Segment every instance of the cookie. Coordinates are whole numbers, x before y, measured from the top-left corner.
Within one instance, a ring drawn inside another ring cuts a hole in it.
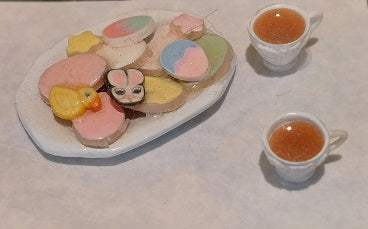
[[[138,70],[134,69],[128,69],[126,72],[122,70],[113,70],[109,71],[106,75],[106,82],[109,93],[112,99],[114,99],[118,104],[127,106],[136,104],[142,102],[144,98],[145,94],[145,90],[143,84],[145,78],[142,73]]]
[[[99,97],[96,91],[92,88],[87,87],[81,88],[77,90],[61,86],[54,86],[51,90],[49,98],[50,105],[52,110],[55,115],[63,119],[71,120],[81,115],[88,109],[95,111],[99,111],[101,108],[101,102]]]
[[[185,91],[182,85],[174,80],[170,77],[157,77],[145,76],[144,86],[146,92],[144,102],[128,108],[146,113],[162,113],[172,111],[180,107],[185,101]]]
[[[179,40],[165,47],[161,54],[160,58],[161,64],[166,71],[173,77],[181,80],[188,81],[200,81],[204,79],[208,76],[209,72],[209,66],[208,59],[205,53],[201,47],[193,41],[187,40]]]
[[[103,30],[102,34],[102,38],[104,42],[108,45],[112,47],[119,47],[128,46],[136,43],[141,41],[149,36],[153,33],[155,28],[155,24],[151,16],[144,15],[135,16],[123,19],[115,22],[109,25]]]
[[[151,56],[151,52],[147,48],[145,41],[142,41],[128,46],[116,48],[111,47],[107,45],[102,45],[102,47],[96,51],[96,54],[100,56],[105,59],[108,65],[113,69],[117,69],[124,68],[124,69],[131,68],[138,68],[143,64],[144,60],[147,56]]]
[[[230,68],[231,62],[234,57],[234,53],[232,48],[230,44],[226,40],[226,39],[216,34],[205,34],[199,39],[195,41],[205,52],[209,62],[210,70],[207,78],[205,83],[202,83],[202,87],[208,85],[219,77],[225,74]]]
[[[197,18],[187,14],[181,14],[173,20],[170,24],[171,30],[177,34],[179,36],[186,39],[194,40],[200,38],[204,33],[205,28],[203,19]]]
[[[95,89],[96,90],[101,87],[104,83],[104,74],[107,68],[107,65],[104,59],[97,55],[93,54],[80,54],[60,61],[52,65],[45,70],[42,74],[39,81],[38,85],[41,97],[47,103],[49,103],[49,95],[52,87],[56,85],[60,85],[76,89],[87,86]]]
[[[86,31],[78,35],[74,35],[69,37],[68,42],[68,46],[66,52],[66,53],[68,57],[89,52],[89,51],[103,43],[100,37],[96,36],[91,32],[90,31]]]
[[[101,111],[95,112],[88,110],[82,115],[72,120],[72,127],[75,134],[79,141],[83,144],[90,147],[107,147],[121,137],[125,131],[128,125],[128,120],[126,120],[124,110],[122,107],[117,106],[107,93],[103,92],[99,92],[99,96],[101,100]]]

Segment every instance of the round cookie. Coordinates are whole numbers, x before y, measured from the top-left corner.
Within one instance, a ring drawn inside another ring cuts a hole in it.
[[[103,30],[102,34],[102,38],[104,42],[108,45],[112,47],[119,47],[131,45],[141,41],[146,38],[153,33],[155,28],[155,24],[151,16],[144,15],[135,16],[123,19],[115,22],[109,25]]]

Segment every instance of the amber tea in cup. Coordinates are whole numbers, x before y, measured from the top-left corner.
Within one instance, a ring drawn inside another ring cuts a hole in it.
[[[323,163],[331,151],[332,151],[344,143],[348,136],[347,132],[342,130],[328,130],[322,122],[313,115],[301,112],[293,112],[282,115],[273,121],[265,130],[263,134],[262,141],[265,154],[270,163],[274,166],[276,171],[284,180],[294,182],[303,182],[309,179],[314,173],[317,167]]]
[[[248,31],[251,43],[263,60],[264,65],[269,69],[276,72],[284,72],[294,67],[297,63],[297,57],[308,41],[311,34],[318,26],[323,18],[322,13],[315,11],[308,14],[303,10],[294,6],[286,4],[272,4],[261,9],[253,16],[248,25]]]
[[[278,8],[269,10],[260,15],[255,21],[253,27],[254,32],[259,38],[265,42],[273,44],[284,44],[292,42],[296,40],[304,33],[306,25],[304,18],[298,13],[294,10],[286,8]]]
[[[312,124],[308,122],[302,121],[291,121],[283,124],[277,128],[272,132],[269,140],[269,144],[272,150],[276,155],[285,160],[290,161],[296,162],[305,161],[310,159],[317,155],[323,148],[324,142],[323,136],[319,129]]]

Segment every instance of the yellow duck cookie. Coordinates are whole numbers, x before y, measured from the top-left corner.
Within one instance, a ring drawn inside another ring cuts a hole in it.
[[[69,37],[68,42],[68,46],[66,52],[68,57],[75,55],[89,52],[91,48],[92,48],[102,43],[102,41],[100,37],[96,36],[91,32],[90,31],[86,31],[78,35],[74,35]]]
[[[49,98],[50,104],[54,114],[59,117],[63,119],[71,120],[83,114],[86,109],[91,109],[97,111],[101,109],[101,102],[99,97],[97,93],[93,88],[87,87],[77,90],[61,86],[54,86],[51,90]]]

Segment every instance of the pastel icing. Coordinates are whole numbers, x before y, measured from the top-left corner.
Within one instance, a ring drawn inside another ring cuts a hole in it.
[[[100,37],[96,36],[91,32],[90,31],[86,31],[78,35],[74,35],[69,37],[68,42],[68,46],[66,52],[68,57],[75,55],[89,52],[92,48],[102,43],[102,41]]]
[[[175,78],[186,81],[200,81],[208,75],[209,67],[208,59],[205,53],[201,47],[194,42],[189,40],[179,40],[165,47],[161,54],[160,60],[163,67],[169,74]]]
[[[193,31],[203,31],[204,29],[204,23],[203,19],[201,19],[191,16],[187,14],[181,14],[172,21],[173,24],[180,27],[182,33],[187,34],[188,34]]]
[[[152,52],[152,56],[149,57],[145,59],[144,63],[140,68],[140,70],[144,73],[148,75],[155,76],[162,75],[164,74],[164,70],[161,65],[160,60],[160,55],[163,49],[169,44],[179,39],[179,37],[174,33],[170,31],[170,27],[167,23],[167,25],[162,25],[157,27],[155,31],[154,35],[152,39],[148,44],[148,49]]]
[[[145,94],[145,90],[143,84],[145,78],[142,73],[138,70],[134,69],[128,69],[126,72],[122,70],[118,69],[110,70],[106,75],[107,87],[112,98],[118,103],[122,105],[133,105],[143,101]]]
[[[89,146],[93,146],[106,147],[110,144],[116,140],[123,134],[127,127],[127,122],[125,119],[125,115],[124,110],[120,107],[116,106],[114,102],[106,92],[98,93],[101,100],[102,107],[100,111],[96,112],[90,111],[86,111],[83,115],[76,118],[72,120],[73,128],[79,140],[84,144]]]
[[[83,87],[91,87],[97,90],[99,88],[104,84],[103,75],[107,67],[105,60],[99,56],[94,54],[80,54],[60,61],[52,65],[45,70],[42,74],[40,78],[38,86],[39,88],[40,94],[43,100],[48,103],[49,95],[52,87],[56,85],[60,85],[76,89]]]
[[[183,88],[180,84],[169,78],[161,77],[156,77],[146,76],[145,79],[144,85],[146,92],[144,103],[149,103],[164,104],[170,102],[174,100],[183,93]]]
[[[141,103],[129,107],[130,109],[147,113],[160,113],[169,112],[174,110],[180,107],[186,100],[186,96],[184,87],[174,79],[168,76],[154,76],[156,77],[149,76],[145,76],[145,80],[144,85],[146,92],[145,96],[145,100]]]
[[[114,69],[125,68],[135,68],[139,67],[142,63],[140,63],[143,58],[148,55],[146,51],[147,46],[145,42],[146,41],[142,41],[128,46],[120,47],[111,47],[107,45],[102,45],[101,48],[96,51],[96,54],[100,56],[105,59],[109,66]]]
[[[71,120],[83,114],[87,109],[91,109],[97,111],[101,109],[101,103],[99,97],[97,93],[93,88],[85,87],[77,90],[70,88],[62,86],[53,86],[50,93],[49,100],[51,108],[54,114],[59,117],[63,119]]]
[[[210,70],[209,76],[210,74],[210,76],[216,73],[223,64],[229,52],[229,47],[230,49],[228,42],[222,37],[216,34],[206,34],[199,39],[195,41],[199,46],[203,49],[207,56],[211,67]]]
[[[112,47],[120,47],[133,44],[140,41],[144,39],[154,32],[154,22],[151,16],[144,15],[135,16],[123,19],[115,22],[109,25],[103,30],[102,34],[102,38],[104,42],[108,45]]]

